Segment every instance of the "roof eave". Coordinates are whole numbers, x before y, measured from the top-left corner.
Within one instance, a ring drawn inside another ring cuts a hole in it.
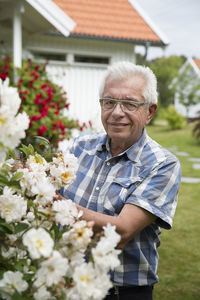
[[[132,43],[139,45],[145,45],[148,43],[150,43],[151,46],[157,46],[164,47],[167,45],[162,42],[163,41],[144,40],[139,39],[127,38],[104,36],[90,35],[84,34],[72,33],[71,32],[70,37],[77,38],[84,38],[93,39],[109,41],[125,42]]]
[[[137,11],[145,21],[151,28],[155,33],[161,40],[164,46],[170,45],[169,44],[170,42],[168,38],[158,27],[147,14],[137,2],[136,0],[128,0],[129,2]]]
[[[56,5],[53,1],[49,0],[24,0],[28,3],[35,9],[50,23],[59,31],[66,37],[70,35],[70,33],[74,28],[76,24],[73,20]]]

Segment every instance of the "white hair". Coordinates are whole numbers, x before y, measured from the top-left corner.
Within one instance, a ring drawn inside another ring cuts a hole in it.
[[[103,78],[102,79],[99,89],[99,96],[102,97],[107,79],[114,79],[112,80],[125,79],[129,77],[129,76],[138,75],[142,76],[145,80],[145,84],[143,92],[143,96],[146,101],[150,104],[157,103],[157,80],[155,75],[152,70],[148,67],[139,65],[126,61],[122,61],[109,66]]]

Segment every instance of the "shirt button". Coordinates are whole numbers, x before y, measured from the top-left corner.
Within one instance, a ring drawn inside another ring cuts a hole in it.
[[[96,190],[99,190],[99,187],[96,187]]]
[[[110,166],[110,162],[107,162],[107,166]]]

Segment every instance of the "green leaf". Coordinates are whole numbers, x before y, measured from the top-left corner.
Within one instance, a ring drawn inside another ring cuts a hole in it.
[[[8,234],[12,234],[14,231],[13,232],[13,227],[10,225],[6,223],[0,223],[0,230],[1,230],[6,233]]]
[[[30,155],[29,150],[27,146],[23,144],[22,147],[19,148],[21,151],[25,153],[26,157],[28,157]]]
[[[49,145],[50,144],[49,140],[41,136],[36,136],[34,137],[40,140],[41,140],[41,146],[42,144],[45,145]]]
[[[12,159],[16,159],[16,155],[14,150],[10,149],[9,149],[7,154],[8,156],[14,158]]]
[[[34,151],[35,152],[33,147],[30,143],[28,146],[29,153],[33,155],[34,155]]]
[[[25,230],[29,227],[29,225],[25,223],[20,223],[16,225],[14,230],[15,234],[16,234]]]
[[[26,295],[26,292],[24,292],[24,295],[19,293],[16,291],[12,296],[12,298],[10,299],[15,300],[33,300],[33,298],[29,296]]]
[[[11,178],[10,182],[15,181],[16,181],[20,180],[23,176],[23,172],[17,172],[17,174],[16,172],[12,178]]]
[[[9,180],[3,175],[0,174],[0,185],[8,185],[9,184]]]
[[[5,169],[1,169],[0,172],[1,175],[5,177],[8,177],[9,176],[9,172]]]

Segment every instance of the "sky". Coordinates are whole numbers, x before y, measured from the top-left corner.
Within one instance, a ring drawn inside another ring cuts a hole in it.
[[[169,46],[164,51],[160,49],[151,48],[149,49],[147,59],[150,59],[162,56],[178,55],[184,55],[187,57],[195,57],[200,59],[200,0],[137,0],[137,2],[140,6],[162,32],[166,35],[170,42]],[[140,47],[137,47],[135,51],[144,54],[144,48]]]

